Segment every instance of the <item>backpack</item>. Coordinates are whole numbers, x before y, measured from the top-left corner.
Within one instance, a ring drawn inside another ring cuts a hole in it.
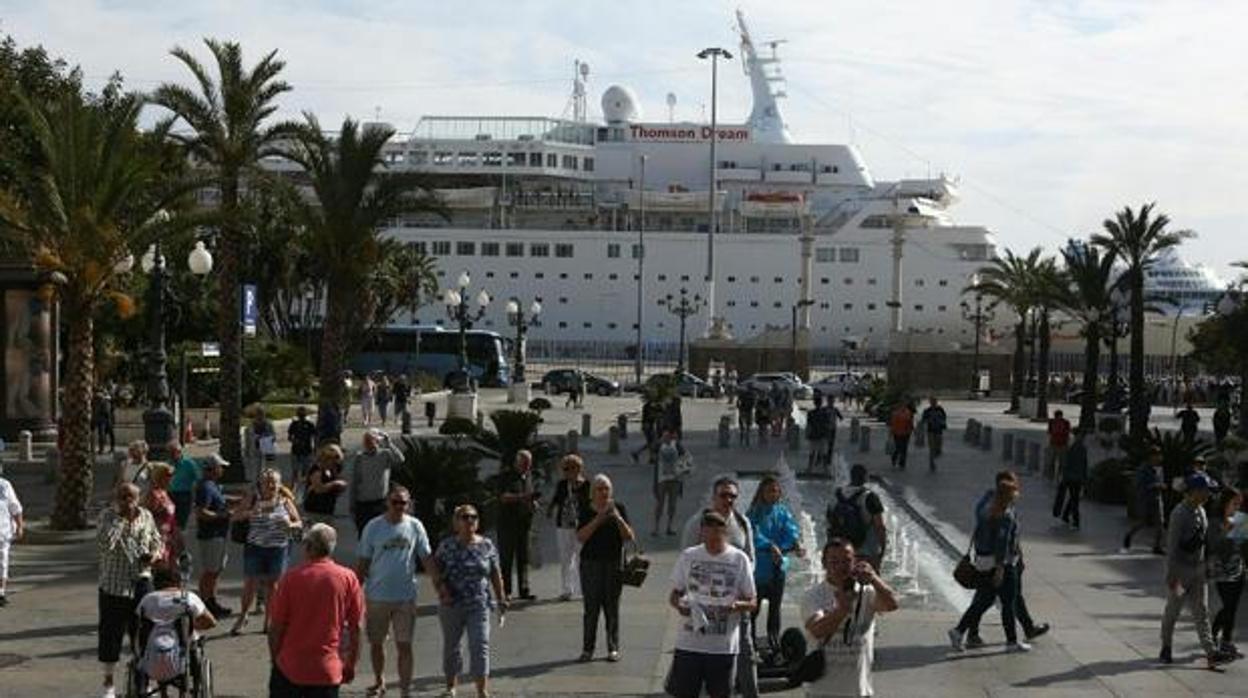
[[[184,673],[185,655],[179,626],[180,620],[169,623],[154,623],[148,638],[140,662],[140,668],[145,675],[158,684],[170,681]]]
[[[850,541],[856,548],[861,546],[865,541],[868,534],[868,516],[862,501],[869,491],[863,488],[851,496],[846,497],[842,489],[837,489],[834,494],[835,500],[827,509],[827,526],[828,538],[841,537]]]

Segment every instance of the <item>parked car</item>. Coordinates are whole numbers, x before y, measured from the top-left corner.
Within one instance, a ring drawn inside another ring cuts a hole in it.
[[[715,389],[707,382],[688,372],[666,373],[652,375],[646,381],[647,388],[653,388],[665,383],[670,384],[674,382],[678,394],[684,397],[714,397]]]
[[[554,369],[543,375],[541,383],[548,395],[554,395],[570,392],[578,372],[584,383],[586,392],[604,396],[619,395],[622,391],[618,382],[577,369]]]
[[[797,376],[790,372],[767,372],[755,374],[741,382],[741,387],[767,393],[777,381],[782,383],[792,394],[795,399],[812,399],[814,391],[811,386],[807,385]]]
[[[855,394],[864,384],[864,375],[843,371],[838,371],[813,382],[810,386],[814,391],[828,397],[842,398],[846,396]]]

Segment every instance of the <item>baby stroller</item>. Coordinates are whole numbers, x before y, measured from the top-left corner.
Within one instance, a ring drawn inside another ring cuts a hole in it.
[[[159,622],[140,615],[137,637],[132,636],[133,642],[131,656],[126,672],[125,698],[148,698],[153,696],[187,698],[213,698],[212,662],[205,653],[204,638],[194,633],[194,619],[187,591],[191,566],[191,555],[185,552],[177,559],[181,578],[181,605],[187,611],[170,622]]]

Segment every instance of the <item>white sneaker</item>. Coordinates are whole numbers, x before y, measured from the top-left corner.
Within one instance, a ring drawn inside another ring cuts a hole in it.
[[[1023,653],[1031,651],[1032,647],[1030,644],[1024,641],[1018,641],[1007,644],[1006,651],[1009,652],[1014,652]]]
[[[101,694],[101,698],[116,698],[116,691],[114,686],[108,686],[103,689]]]
[[[959,652],[965,651],[964,641],[962,632],[955,627],[947,632],[948,637],[953,650]]]

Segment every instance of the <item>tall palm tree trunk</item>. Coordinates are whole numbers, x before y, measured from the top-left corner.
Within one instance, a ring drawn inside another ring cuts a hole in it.
[[[346,362],[346,344],[348,340],[347,332],[351,324],[351,302],[340,289],[331,283],[327,289],[326,301],[327,305],[325,324],[322,329],[319,404],[322,408],[340,408],[346,397],[343,393],[344,386],[342,378]]]
[[[1088,323],[1086,331],[1085,358],[1079,425],[1080,429],[1087,431],[1094,430],[1096,421],[1097,389],[1099,382],[1100,344],[1101,340],[1098,323]]]
[[[1037,409],[1034,418],[1038,419],[1047,420],[1049,415],[1048,408],[1049,369],[1051,338],[1050,333],[1050,319],[1048,309],[1041,309],[1039,323],[1039,348],[1037,390]]]
[[[1129,404],[1130,420],[1130,435],[1135,443],[1142,443],[1147,435],[1147,414],[1149,397],[1146,393],[1144,375],[1144,309],[1143,272],[1137,271],[1132,273],[1131,282],[1131,325],[1129,374],[1130,388]]]
[[[237,176],[231,178],[228,174],[222,178],[222,207],[225,221],[219,237],[217,278],[219,287],[218,334],[221,346],[220,387],[219,401],[220,409],[220,452],[231,463],[242,463],[241,430],[242,358],[240,272],[242,243],[238,223],[238,193]],[[240,467],[226,469],[225,480],[237,482],[245,478],[245,469]]]
[[[1021,405],[1021,398],[1025,381],[1025,366],[1026,322],[1024,317],[1015,325],[1015,347],[1013,357],[1012,375],[1009,412],[1017,412]]]
[[[62,405],[63,412],[61,425],[62,445],[60,475],[51,522],[53,528],[59,530],[87,529],[87,507],[91,500],[94,486],[94,456],[91,444],[91,410],[94,381],[94,331],[92,315],[82,304],[66,303],[63,307],[68,334]]]

